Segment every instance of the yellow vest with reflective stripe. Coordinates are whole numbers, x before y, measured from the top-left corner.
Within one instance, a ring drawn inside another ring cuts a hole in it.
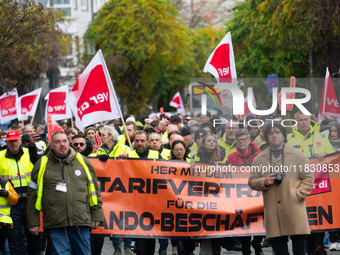
[[[168,135],[167,131],[165,132],[161,135],[162,137],[162,139],[168,139]]]
[[[150,159],[159,159],[159,153],[158,151],[150,150],[149,149],[149,153],[147,158]],[[136,150],[131,151],[133,152],[128,153],[128,157],[131,158],[140,158],[136,151]]]
[[[328,138],[329,137],[322,137],[320,133],[317,131],[311,126],[309,131],[305,136],[296,129],[298,128],[293,128],[293,133],[288,134],[287,139],[288,140],[287,144],[295,148],[300,151],[308,158],[316,156],[320,153],[324,153],[329,154],[334,153],[333,147],[332,146]]]
[[[124,134],[123,135],[119,135],[118,138],[118,143],[121,144],[125,145],[126,141],[126,138]]]
[[[29,185],[29,183],[31,179],[31,173],[34,166],[31,162],[30,159],[29,150],[26,148],[22,148],[23,150],[23,154],[18,162],[14,159],[5,157],[7,150],[0,151],[0,157],[1,165],[0,170],[1,168],[1,173],[0,178],[3,179],[10,179],[13,185],[13,188],[24,187],[30,186]],[[18,174],[18,168],[19,170],[19,177]]]
[[[236,152],[236,139],[232,145],[231,143],[231,145],[226,142],[227,140],[226,141],[227,137],[226,139],[226,133],[225,133],[222,138],[217,141],[219,145],[223,147],[225,149],[225,153],[226,153],[224,158],[223,161],[226,162],[228,157],[231,153]]]
[[[171,154],[171,150],[164,148],[163,149],[161,153],[161,157],[165,160],[169,160],[169,158]]]
[[[128,153],[132,151],[131,150],[130,147],[126,146],[127,145],[117,143],[116,145],[110,153],[109,156],[112,157],[120,157],[118,156],[124,153]]]
[[[11,207],[9,203],[8,202],[5,197],[0,196],[0,222],[5,223],[13,223],[12,219],[10,216]],[[5,186],[5,190],[9,191],[9,182],[7,182]],[[0,184],[0,189],[2,189],[1,185]]]
[[[83,156],[79,153],[77,153],[76,156],[77,159],[83,167],[84,168],[88,178],[88,188],[90,207],[94,206],[98,204],[96,192],[92,177],[88,168],[88,167],[85,162]],[[39,211],[41,211],[42,207],[41,205],[43,192],[43,178],[48,160],[48,156],[43,156],[41,159],[40,167],[38,175],[37,184],[38,188],[37,193],[37,200],[35,206],[35,208]]]
[[[197,150],[198,148],[198,146],[196,142],[195,142],[189,147],[190,151]]]
[[[131,152],[131,151],[130,147],[129,147],[124,144],[117,143],[112,150],[109,155],[111,157],[118,157],[122,154]],[[98,155],[107,154],[107,152],[103,149],[97,149],[99,150],[95,153]]]

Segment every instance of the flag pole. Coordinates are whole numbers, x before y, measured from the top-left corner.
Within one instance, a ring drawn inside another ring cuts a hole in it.
[[[126,136],[130,147],[132,152],[133,150],[133,148],[128,134],[127,131],[125,123],[123,117],[121,117],[121,120],[123,124],[125,132],[126,132]]]
[[[328,84],[329,74],[327,71],[328,76],[325,80],[324,91],[323,106],[322,113],[322,121],[324,118],[325,109],[325,105],[327,98],[327,94]]]
[[[73,116],[72,118],[71,116],[71,127],[74,128]]]
[[[33,123],[35,115],[33,115],[31,119],[31,123],[29,124],[33,125]]]
[[[24,121],[23,120],[21,121],[23,126],[24,126]]]

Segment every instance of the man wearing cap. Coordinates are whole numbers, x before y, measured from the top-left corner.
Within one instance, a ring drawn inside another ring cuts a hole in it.
[[[194,141],[195,147],[192,151],[191,149],[190,155],[192,159],[197,153],[198,151],[198,149],[201,143],[204,136],[207,135],[207,132],[203,129],[200,128],[195,131],[194,137],[195,143]]]
[[[189,147],[190,151],[195,149],[197,145],[198,144],[194,143],[194,133],[193,129],[188,126],[185,126],[181,128],[180,133],[188,147]]]
[[[39,237],[33,236],[28,230],[26,218],[27,218],[26,207],[27,209],[27,191],[31,178],[31,173],[34,165],[38,159],[37,149],[35,144],[40,138],[37,133],[33,133],[30,135],[29,148],[21,147],[22,140],[18,131],[16,130],[12,130],[7,133],[6,143],[8,148],[0,152],[0,179],[10,179],[16,192],[19,196],[18,203],[11,208],[11,217],[13,221],[13,227],[9,232],[8,238],[10,251],[11,254],[24,254],[22,255],[31,254],[38,254],[38,249]],[[22,240],[25,240],[25,234],[27,238],[27,248]]]
[[[91,126],[87,128],[85,132],[86,136],[87,139],[91,142],[92,146],[96,145],[95,136],[94,136],[96,133],[96,129],[93,127]]]
[[[181,126],[181,120],[179,116],[175,115],[171,117],[170,122],[172,124],[177,126],[178,130],[180,130]]]

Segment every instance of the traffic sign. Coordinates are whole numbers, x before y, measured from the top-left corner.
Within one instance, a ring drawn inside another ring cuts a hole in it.
[[[268,92],[271,96],[272,92],[272,89],[276,87],[277,89],[278,87],[278,76],[276,75],[268,75]]]

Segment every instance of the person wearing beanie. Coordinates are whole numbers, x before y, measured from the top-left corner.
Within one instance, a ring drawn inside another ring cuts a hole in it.
[[[87,128],[85,132],[86,137],[91,143],[93,147],[96,143],[94,134],[95,136],[96,132],[96,129],[93,127],[91,126]]]
[[[253,121],[249,121],[247,128],[248,131],[250,135],[251,142],[254,142],[257,137],[259,137],[260,132],[258,126],[257,127],[257,123],[254,119]]]
[[[195,148],[194,139],[194,133],[195,133],[193,129],[189,126],[185,126],[180,129],[180,133],[189,149],[192,150]]]

